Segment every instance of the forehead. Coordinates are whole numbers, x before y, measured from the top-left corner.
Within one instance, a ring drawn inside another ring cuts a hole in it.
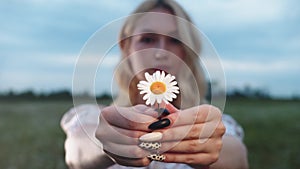
[[[177,31],[177,27],[176,18],[175,16],[164,13],[156,12],[151,12],[144,14],[139,18],[138,19],[135,26],[134,27],[133,34],[137,34],[147,32],[161,34],[167,35],[176,33]]]

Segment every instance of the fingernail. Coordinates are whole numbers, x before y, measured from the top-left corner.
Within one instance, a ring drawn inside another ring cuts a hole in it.
[[[161,129],[166,127],[170,125],[171,123],[169,119],[167,118],[163,119],[162,119],[155,122],[149,125],[148,128],[152,130]]]
[[[163,136],[163,134],[159,132],[154,132],[150,133],[143,135],[140,137],[139,138],[140,141],[145,142],[153,142],[161,140]]]
[[[158,113],[158,119],[160,119],[170,114],[168,110],[163,108],[159,108],[161,109],[156,109],[156,110]]]
[[[165,160],[165,156],[164,155],[156,154],[151,154],[147,156],[149,159],[156,161],[164,161]]]
[[[157,150],[161,147],[161,143],[159,142],[142,142],[139,144],[139,148],[140,147],[147,150]]]

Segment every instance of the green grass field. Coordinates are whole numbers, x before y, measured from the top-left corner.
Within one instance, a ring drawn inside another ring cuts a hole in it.
[[[60,128],[60,119],[63,114],[72,104],[71,102],[39,101],[41,102],[29,101],[21,101],[13,102],[1,102],[0,105],[1,110],[0,117],[0,128],[1,132],[0,143],[0,169],[63,169],[67,168],[64,162],[64,151],[63,146],[65,137],[63,132]]]
[[[248,148],[248,152],[250,167],[254,169],[294,169],[299,168],[300,164],[300,122],[299,124],[300,116],[300,101],[276,101],[266,100],[262,101],[258,100],[250,101],[234,101],[228,100],[226,105],[225,112],[229,112],[235,119],[241,123],[245,131],[245,138],[244,140]]]
[[[0,169],[65,169],[67,168],[64,162],[64,151],[63,147],[65,136],[59,125],[61,116],[72,106],[72,102],[68,101],[21,101],[11,102],[0,101],[0,130],[1,134],[0,141]],[[254,169],[297,169],[300,165],[300,133],[299,135],[300,127],[300,106],[299,101],[275,101],[267,100],[263,101],[255,100],[250,101],[246,100],[241,101],[235,100],[228,100],[226,105],[225,112],[230,112],[230,114],[241,123],[244,128],[246,133],[245,142],[248,148],[250,167]]]

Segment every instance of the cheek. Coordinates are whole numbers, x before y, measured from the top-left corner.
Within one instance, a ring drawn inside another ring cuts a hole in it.
[[[177,75],[184,63],[183,64],[183,60],[180,59],[172,62],[173,68],[172,66],[174,74]]]
[[[133,69],[134,73],[137,73],[143,71],[146,69],[152,68],[153,64],[153,61],[151,57],[147,56],[147,53],[145,52],[137,52],[133,54],[134,55],[129,56],[132,68],[132,71]]]
[[[186,54],[184,48],[181,46],[176,46],[178,47],[173,47],[171,51],[172,53],[176,55],[176,56],[182,60],[184,59]]]
[[[178,49],[178,55],[177,56],[182,60],[185,58],[186,54],[183,48],[182,47]]]

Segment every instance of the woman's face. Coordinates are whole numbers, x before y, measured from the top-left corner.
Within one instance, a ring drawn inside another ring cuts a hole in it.
[[[170,14],[168,10],[160,8],[150,11],[153,12],[161,12],[158,14],[146,14],[139,18],[134,28],[133,32],[134,36],[131,38],[128,51],[131,64],[132,68],[135,73],[141,72],[148,69],[157,70],[162,70],[173,75],[177,75],[177,74],[185,56],[184,48],[181,42],[175,38],[171,37],[172,36],[178,37],[178,31],[176,22],[175,17],[171,17],[170,15],[165,15],[165,13]]]

